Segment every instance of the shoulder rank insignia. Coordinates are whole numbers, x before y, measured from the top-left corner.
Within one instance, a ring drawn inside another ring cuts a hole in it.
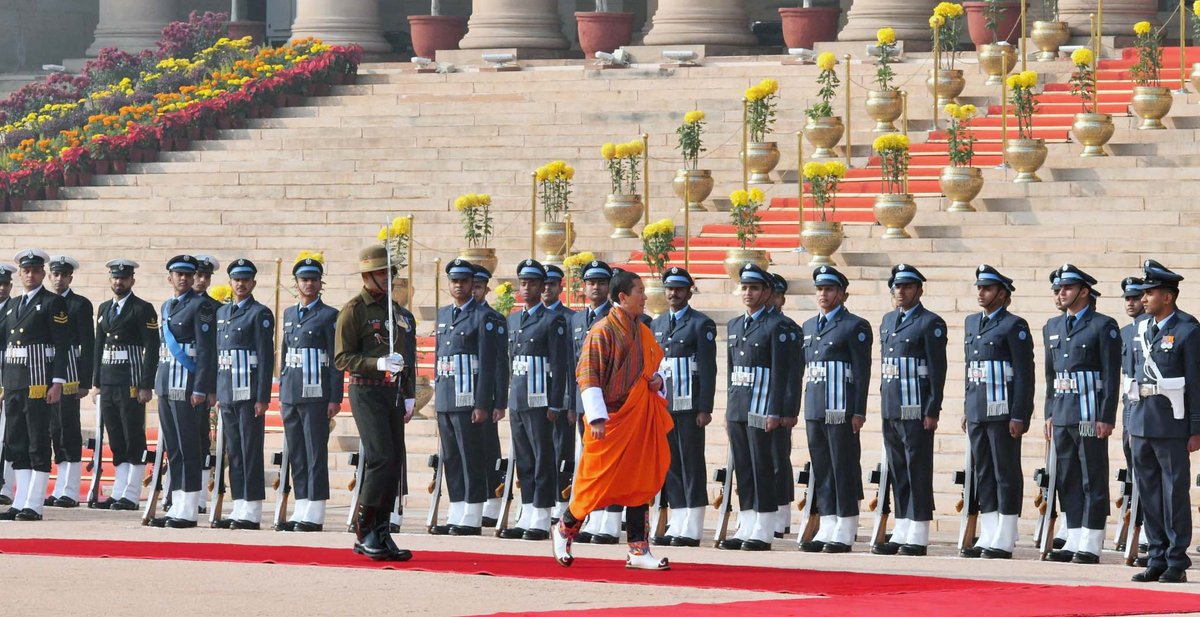
[[[155,330],[159,329],[160,325],[157,319],[149,321],[146,325],[147,329]]]

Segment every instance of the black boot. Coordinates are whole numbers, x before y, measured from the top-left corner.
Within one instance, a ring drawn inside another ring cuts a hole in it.
[[[378,515],[378,508],[361,505],[355,527],[356,540],[353,551],[376,561],[389,560],[391,554],[379,534],[375,521]]]
[[[390,529],[388,524],[380,524],[376,530],[384,546],[388,552],[389,556],[387,560],[392,561],[407,561],[412,558],[412,554],[409,550],[399,548],[391,536]]]

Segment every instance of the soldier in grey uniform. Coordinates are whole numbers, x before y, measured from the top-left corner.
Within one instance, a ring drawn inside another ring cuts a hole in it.
[[[921,304],[926,278],[917,268],[904,263],[893,266],[888,284],[898,308],[884,315],[880,326],[881,370],[881,407],[882,429],[894,496],[895,525],[889,542],[871,547],[874,554],[926,555],[933,510],[933,481],[934,437],[940,417],[947,371],[947,325],[941,317]]]
[[[565,496],[569,494],[574,469],[576,440],[575,426],[570,413],[560,413],[556,418],[552,428],[556,462],[555,467],[557,478],[557,489],[555,509],[552,514],[552,522],[557,522],[568,503]],[[552,264],[544,264],[546,275],[545,289],[542,295],[542,301],[545,308],[561,315],[567,324],[571,323],[575,311],[567,307],[561,300],[561,296],[565,274],[561,268]],[[571,391],[573,395],[574,379],[569,379]]]
[[[262,502],[265,497],[264,474],[264,445],[265,414],[271,401],[272,381],[274,366],[275,336],[274,317],[270,309],[253,298],[257,268],[249,259],[236,259],[226,267],[233,290],[233,300],[217,310],[217,344],[219,363],[217,378],[217,397],[224,426],[224,447],[227,459],[233,508],[228,519],[218,520],[215,526],[223,528],[259,530],[261,521]]]
[[[792,348],[787,325],[778,311],[770,310],[775,281],[768,272],[753,264],[746,264],[740,269],[739,278],[745,314],[734,318],[728,324],[727,362],[728,366],[728,397],[726,415],[726,426],[737,485],[739,504],[739,527],[734,536],[723,541],[718,547],[727,550],[769,551],[774,539],[778,511],[772,431],[778,429],[786,405],[788,353]]]
[[[199,424],[198,429],[201,440],[201,450],[204,455],[204,461],[201,473],[202,496],[200,509],[200,513],[205,513],[207,504],[209,500],[209,487],[212,471],[211,466],[214,458],[208,455],[213,451],[210,436],[215,430],[215,421],[213,411],[215,396],[198,409],[197,420]],[[197,266],[192,289],[199,297],[203,301],[210,305],[214,314],[222,304],[206,292],[211,285],[212,277],[216,270],[220,268],[220,263],[214,256],[203,254],[193,255],[197,261]]]
[[[785,278],[781,275],[772,273],[774,291],[769,308],[773,311],[778,312],[788,329],[789,342],[793,349],[786,353],[789,360],[787,367],[788,383],[784,411],[779,428],[772,432],[775,467],[776,496],[780,514],[776,518],[775,538],[782,538],[790,529],[790,505],[795,499],[795,475],[791,460],[792,444],[792,431],[798,423],[802,401],[802,384],[803,362],[798,358],[801,354],[801,327],[783,311],[789,286]]]
[[[106,500],[93,504],[96,508],[131,511],[136,510],[140,501],[145,465],[143,455],[146,450],[145,423],[145,405],[152,399],[155,375],[159,361],[159,328],[158,315],[153,305],[132,293],[137,262],[125,259],[107,261],[113,298],[101,303],[96,319],[93,383],[99,388],[98,401],[103,425],[107,432],[115,478],[110,495]]]
[[[49,266],[48,288],[65,299],[71,324],[71,348],[67,361],[67,379],[60,402],[51,408],[51,442],[57,469],[57,476],[52,493],[45,497],[44,505],[67,508],[78,507],[82,469],[82,435],[80,417],[80,402],[91,389],[95,340],[92,324],[94,318],[93,305],[90,300],[71,289],[73,274],[80,264],[74,259],[64,255],[51,256]]]
[[[279,380],[279,396],[295,501],[293,514],[276,528],[282,531],[314,532],[323,530],[325,506],[330,494],[328,464],[329,421],[340,412],[344,393],[344,373],[333,365],[338,310],[323,303],[322,298],[324,260],[307,257],[294,262],[292,271],[299,297],[297,304],[284,309],[280,356],[282,363]]]
[[[509,399],[511,429],[515,433],[512,457],[521,486],[521,515],[514,526],[501,532],[502,539],[548,540],[551,514],[558,492],[552,427],[558,415],[564,411],[564,397],[573,374],[566,320],[560,313],[549,310],[541,303],[546,275],[544,267],[536,260],[526,259],[517,266],[517,274],[525,309],[508,317],[509,353],[512,368]]]
[[[473,300],[474,266],[465,260],[455,259],[446,266],[445,271],[450,283],[451,304],[440,308],[437,315],[435,404],[440,440],[440,449],[450,503],[447,524],[434,526],[430,531],[436,535],[481,535],[483,508],[489,491],[484,446],[484,423],[496,408],[495,384],[497,369],[495,361],[497,337],[492,334],[505,326],[495,313],[483,308]]]
[[[674,421],[674,427],[667,437],[671,450],[671,465],[662,490],[671,513],[665,536],[653,538],[656,545],[699,546],[708,499],[705,454],[705,428],[711,423],[716,387],[716,326],[712,319],[689,305],[694,281],[684,268],[671,267],[661,274],[670,310],[651,321],[651,329],[665,354],[659,371],[664,380],[669,410]]]
[[[976,545],[961,550],[963,557],[1010,558],[1017,538],[1017,524],[1022,504],[1023,474],[1021,467],[1021,438],[1029,429],[1033,407],[1034,375],[1033,345],[1027,322],[1006,309],[1015,288],[1011,280],[986,263],[975,270],[977,301],[983,312],[965,318],[965,346],[966,382],[964,428],[968,435],[974,461],[981,531]]]
[[[0,505],[12,505],[16,477],[10,461],[6,460],[0,460],[0,465],[3,469],[0,479]],[[9,264],[0,264],[0,324],[1,326],[11,296],[12,284],[12,276],[16,271],[16,267]],[[3,370],[3,349],[0,349],[0,370]]]
[[[806,552],[844,553],[851,550],[857,531],[862,487],[860,431],[865,421],[866,403],[869,391],[872,336],[870,323],[848,311],[845,305],[849,280],[832,266],[822,266],[814,270],[813,277],[819,314],[804,322],[802,334],[805,391],[804,395],[806,431],[810,455],[813,505],[821,516],[819,530],[814,539],[800,546]]]
[[[0,320],[0,348],[4,349],[4,367],[2,378],[6,425],[4,457],[12,463],[16,477],[13,507],[0,514],[0,520],[41,521],[51,465],[50,432],[49,424],[51,408],[60,401],[66,381],[72,327],[65,299],[43,286],[48,255],[39,249],[23,249],[14,256],[25,292],[22,296],[9,301]]]
[[[1121,344],[1117,321],[1096,311],[1092,300],[1100,294],[1094,290],[1095,279],[1072,264],[1059,268],[1058,295],[1065,313],[1049,320],[1043,330],[1046,389],[1046,436],[1054,441],[1057,473],[1056,483],[1067,522],[1068,533],[1064,548],[1050,553],[1053,561],[1098,564],[1109,509],[1108,490],[1108,437],[1114,428],[1119,395]]]
[[[1143,263],[1144,280],[1141,286],[1147,317],[1138,321],[1135,339],[1135,373],[1138,386],[1129,425],[1136,480],[1143,510],[1143,529],[1148,547],[1147,568],[1131,578],[1136,582],[1186,582],[1186,570],[1192,563],[1186,552],[1192,538],[1191,513],[1189,498],[1190,465],[1189,454],[1200,448],[1200,326],[1184,317],[1176,305],[1181,277],[1153,259]]]
[[[1126,277],[1121,283],[1126,316],[1134,320],[1121,328],[1122,370],[1120,391],[1122,398],[1122,446],[1127,470],[1133,470],[1132,453],[1130,449],[1129,429],[1130,415],[1135,398],[1130,395],[1137,382],[1135,371],[1135,353],[1137,322],[1145,312],[1142,288],[1143,280],[1138,277]]]
[[[495,398],[494,408],[483,423],[486,472],[488,492],[482,515],[482,527],[495,528],[502,509],[501,498],[495,493],[502,490],[506,474],[501,466],[502,453],[498,427],[505,415],[508,401],[509,371],[506,328],[495,328],[489,333],[497,339],[494,345],[497,352],[495,357],[496,369],[494,384]],[[485,266],[474,264],[473,298],[480,307],[492,313],[494,318],[504,323],[507,319],[487,303],[486,297],[490,289],[491,272]]]

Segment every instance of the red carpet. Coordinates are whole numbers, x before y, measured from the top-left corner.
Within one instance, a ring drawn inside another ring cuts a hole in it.
[[[38,539],[1,539],[0,553],[17,555],[236,562],[404,570],[514,577],[784,593],[823,597],[788,600],[749,601],[720,604],[722,615],[803,614],[817,616],[886,614],[890,617],[950,617],[958,614],[967,617],[1158,614],[1200,611],[1200,595],[1114,588],[1034,585],[979,580],[780,568],[676,563],[671,571],[653,573],[625,570],[618,561],[581,558],[570,568],[561,568],[547,557],[435,551],[421,551],[408,563],[377,563],[353,554],[347,549],[205,543]],[[664,606],[571,611],[581,616],[660,615]],[[685,604],[669,607],[673,617],[714,614],[714,605]]]

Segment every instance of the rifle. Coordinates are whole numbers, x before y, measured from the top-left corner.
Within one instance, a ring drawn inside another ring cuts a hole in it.
[[[718,547],[726,539],[728,532],[729,517],[731,512],[732,492],[732,487],[734,472],[734,461],[731,448],[727,455],[726,467],[714,470],[713,480],[721,484],[721,491],[712,504],[718,511],[718,520],[714,538],[714,547]]]
[[[514,431],[510,430],[509,452],[511,456],[507,459],[501,459],[504,469],[504,477],[503,490],[501,496],[501,510],[498,517],[495,529],[495,536],[500,537],[502,532],[508,528],[509,515],[514,494],[513,490],[515,482],[515,462],[513,458],[515,454],[515,440]]]
[[[1054,527],[1058,516],[1056,498],[1056,446],[1051,438],[1048,445],[1046,468],[1035,470],[1034,479],[1035,485],[1041,487],[1042,502],[1039,506],[1040,515],[1037,537],[1035,543],[1040,552],[1040,557],[1043,561],[1047,559],[1053,547]]]
[[[163,437],[160,431],[157,437],[152,466],[151,475],[148,479],[143,477],[143,482],[149,481],[151,485],[151,490],[142,518],[142,525],[147,527],[155,516],[160,495],[163,487],[164,457],[164,450]],[[150,452],[143,452],[143,464],[148,456]]]
[[[92,457],[85,469],[92,474],[87,496],[87,507],[95,508],[99,500],[102,470],[103,422],[100,403],[98,399],[96,409],[96,427],[94,437],[88,440],[86,447],[92,450]]]
[[[361,439],[358,442],[358,451],[350,454],[348,458],[348,463],[355,468],[355,473],[348,487],[351,492],[350,512],[347,521],[347,531],[351,532],[355,532],[355,519],[357,512],[362,481],[363,467],[361,463],[363,456],[363,445]]]
[[[870,503],[870,510],[874,512],[874,519],[871,539],[872,545],[880,545],[887,542],[887,527],[891,512],[891,481],[886,449],[881,454],[881,461],[870,474],[869,481],[877,485],[876,497]]]
[[[665,535],[668,521],[665,514],[668,509],[664,493],[664,489],[660,489],[656,495],[652,503],[653,513],[650,530],[653,532],[651,537],[660,537]]]
[[[1135,566],[1139,555],[1142,512],[1140,501],[1140,493],[1136,481],[1136,468],[1130,468],[1130,479],[1132,486],[1128,515],[1127,532],[1124,538],[1124,554],[1126,566]]]
[[[212,492],[209,510],[209,518],[210,526],[216,527],[222,513],[225,490],[225,474],[226,460],[224,438],[225,429],[222,410],[218,410],[218,416],[216,440],[217,442],[214,469],[215,475],[215,487]]]
[[[276,482],[277,497],[273,520],[274,529],[279,530],[287,518],[288,502],[291,491],[290,472],[290,464],[288,446],[285,435],[282,452],[273,453],[272,464],[279,466],[279,476]]]
[[[1117,530],[1113,540],[1115,550],[1124,552],[1125,546],[1125,540],[1130,522],[1130,509],[1132,494],[1132,478],[1130,470],[1123,468],[1117,471],[1116,478],[1120,484],[1121,492],[1115,503],[1118,509],[1117,517]]]
[[[978,499],[976,493],[973,453],[968,445],[965,452],[964,470],[955,472],[954,483],[962,485],[962,497],[956,505],[956,511],[960,512],[960,528],[957,541],[957,547],[960,551],[973,545],[976,539],[976,530],[979,511]]]
[[[5,481],[3,473],[4,459],[4,447],[6,435],[6,408],[1,396],[0,398],[0,491],[4,488]]]
[[[442,490],[443,470],[439,432],[435,429],[435,437],[438,441],[438,451],[428,457],[428,466],[434,470],[433,476],[427,490],[431,495],[429,508],[426,521],[427,532],[431,533],[438,520]]]
[[[803,527],[797,537],[797,544],[803,544],[812,541],[819,529],[820,520],[819,513],[814,510],[811,489],[811,462],[806,462],[802,470],[798,472],[796,482],[804,487],[803,495],[798,503]]]

